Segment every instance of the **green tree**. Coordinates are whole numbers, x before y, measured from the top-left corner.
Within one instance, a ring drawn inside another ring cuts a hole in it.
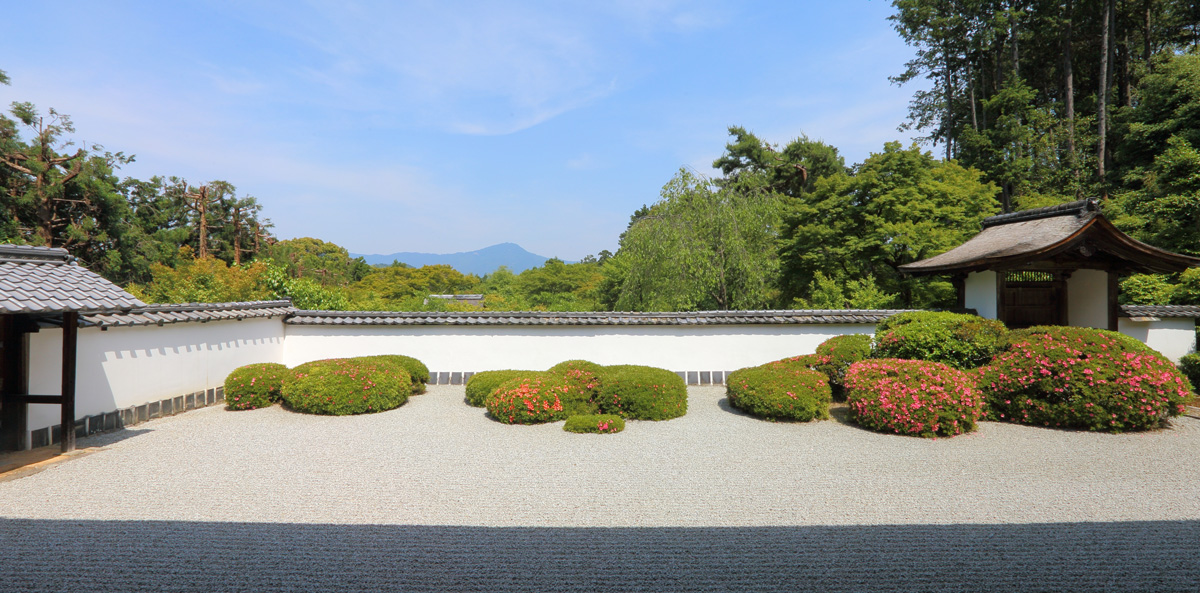
[[[713,167],[721,170],[728,179],[745,174],[760,176],[771,190],[795,198],[810,190],[819,178],[846,172],[844,158],[839,155],[836,148],[819,141],[811,140],[803,135],[789,143],[781,150],[776,146],[763,141],[740,126],[731,126],[728,130],[733,139],[727,143],[725,153],[713,162]]]
[[[629,229],[615,259],[626,258],[628,269],[615,305],[620,310],[657,310],[750,309],[767,307],[774,299],[773,283],[779,266],[774,246],[783,195],[771,190],[762,175],[750,174],[740,175],[719,185],[682,168],[677,175],[663,188],[660,201]]]
[[[191,249],[186,246],[180,249],[179,262],[174,268],[157,263],[151,265],[152,280],[144,285],[130,284],[125,289],[147,303],[203,303],[248,301],[269,299],[272,295],[264,277],[269,267],[265,262],[257,262],[244,266],[229,266],[223,261],[212,257],[202,258],[193,258]]]
[[[884,294],[898,294],[897,303],[903,307],[926,307],[944,305],[953,295],[948,283],[903,277],[897,267],[932,256],[955,247],[979,231],[981,220],[997,211],[996,186],[981,181],[982,173],[951,162],[942,162],[915,146],[904,150],[898,142],[890,142],[881,153],[872,154],[852,175],[838,174],[819,181],[808,199],[790,201],[780,245],[785,301],[812,299],[810,291],[820,272],[827,278],[864,281],[869,277]]]
[[[314,238],[309,237],[280,241],[266,248],[266,256],[284,268],[292,278],[310,278],[322,286],[346,286],[363,278],[373,269],[360,258],[350,258],[346,249],[333,243]]]
[[[402,265],[375,269],[348,288],[349,295],[356,307],[371,310],[425,310],[431,306],[429,295],[434,294],[463,294],[472,292],[481,282],[475,275],[464,275],[448,265],[441,264],[414,268]],[[434,309],[439,307],[438,303],[433,303]]]

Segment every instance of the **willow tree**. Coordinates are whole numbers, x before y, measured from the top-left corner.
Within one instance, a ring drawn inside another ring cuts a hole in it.
[[[769,189],[767,180],[757,175],[742,175],[719,184],[686,169],[682,170],[662,188],[661,199],[627,231],[617,257],[628,267],[615,305],[618,310],[668,311],[754,309],[768,307],[775,299],[774,283],[779,267],[775,244],[782,201],[782,195]]]

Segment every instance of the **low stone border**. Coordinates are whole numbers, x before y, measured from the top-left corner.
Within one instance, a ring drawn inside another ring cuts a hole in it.
[[[76,439],[97,433],[113,431],[136,425],[152,419],[173,415],[194,409],[224,403],[224,389],[222,385],[214,388],[138,405],[105,413],[89,416],[76,420],[75,425]],[[62,424],[57,424],[52,426],[30,431],[30,447],[35,448],[51,445],[61,442]]]
[[[690,386],[715,385],[724,385],[724,379],[731,371],[676,371],[676,374]],[[431,371],[428,385],[461,385],[466,383],[475,372],[435,372]]]

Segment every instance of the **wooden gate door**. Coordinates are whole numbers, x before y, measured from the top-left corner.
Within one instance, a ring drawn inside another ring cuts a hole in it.
[[[1041,325],[1065,325],[1067,320],[1066,310],[1067,300],[1065,279],[1059,273],[1038,271],[1011,271],[1003,273],[1000,291],[1000,319],[1009,327],[1015,329]]]
[[[25,448],[25,431],[27,424],[27,403],[13,400],[12,395],[28,394],[27,359],[27,336],[25,330],[25,318],[18,315],[0,315],[0,451],[9,450],[20,450]]]

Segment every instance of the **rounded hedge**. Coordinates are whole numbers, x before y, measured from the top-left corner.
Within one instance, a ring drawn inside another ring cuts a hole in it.
[[[1002,322],[977,316],[944,312],[903,312],[890,317],[878,325],[875,335],[873,357],[930,361],[942,363],[961,369],[977,368],[987,363],[1005,346],[1007,330]]]
[[[412,382],[408,372],[393,365],[371,363],[358,359],[329,359],[306,363],[293,369],[283,384],[282,399],[289,408],[304,413],[332,415],[347,415],[377,412],[395,408],[406,402],[412,391]]]
[[[852,364],[844,377],[850,420],[866,428],[882,432],[924,437],[953,436],[974,430],[983,414],[983,398],[976,388],[974,378],[968,373],[940,363],[923,361],[891,359],[871,359]]]
[[[1184,356],[1180,359],[1179,366],[1180,371],[1189,381],[1191,385],[1193,394],[1192,405],[1200,406],[1200,372],[1200,354],[1196,353],[1192,353]]]
[[[844,375],[851,364],[871,357],[872,351],[872,337],[867,334],[851,334],[847,335],[836,336],[827,340],[818,346],[815,354],[816,360],[814,368],[824,374],[828,379],[833,395],[840,399],[844,399]]]
[[[409,356],[392,354],[390,355],[379,355],[356,357],[355,360],[359,360],[369,363],[391,365],[405,370],[410,376],[412,383],[412,394],[419,394],[425,393],[427,384],[430,379],[430,373],[426,365],[417,359]]]
[[[726,394],[731,405],[753,416],[770,419],[805,421],[829,418],[829,405],[831,401],[831,391],[829,381],[823,373],[805,368],[795,368],[780,364],[769,363],[765,365],[733,371],[726,379]]]
[[[611,434],[623,431],[625,427],[625,420],[619,416],[608,414],[598,414],[596,415],[578,415],[570,416],[564,424],[564,430],[569,432],[580,433]]]
[[[685,415],[687,411],[687,388],[683,379],[673,372],[658,368],[634,365],[606,366],[601,378],[600,394],[597,400],[602,413],[615,414],[627,419],[646,420],[667,420]]]
[[[815,368],[819,362],[819,357],[815,354],[806,354],[787,358],[770,362],[762,366],[770,365],[780,367],[786,367],[801,370],[806,369],[811,370]]]
[[[1152,429],[1160,426],[1170,417],[1182,413],[1184,403],[1191,395],[1185,378],[1169,360],[1135,339],[1112,331],[1074,327],[1043,326],[1013,332],[1008,349],[979,371],[979,385],[986,393],[991,419],[1018,423],[1111,432]]]
[[[510,424],[535,424],[562,420],[567,417],[562,400],[573,388],[560,374],[547,372],[534,372],[505,382],[486,397],[485,406],[490,414],[499,421]]]
[[[486,398],[502,384],[515,378],[527,376],[538,373],[536,371],[522,370],[495,370],[475,373],[468,379],[465,385],[465,396],[468,404],[475,407],[485,407]]]
[[[224,381],[224,391],[227,410],[245,410],[268,407],[281,400],[282,385],[288,373],[287,366],[277,363],[257,363],[240,367],[231,372]]]
[[[576,390],[564,402],[569,416],[576,415],[595,414],[600,410],[597,402],[600,392],[600,387],[605,367],[588,361],[580,360],[564,361],[552,367],[548,371],[563,376]]]

